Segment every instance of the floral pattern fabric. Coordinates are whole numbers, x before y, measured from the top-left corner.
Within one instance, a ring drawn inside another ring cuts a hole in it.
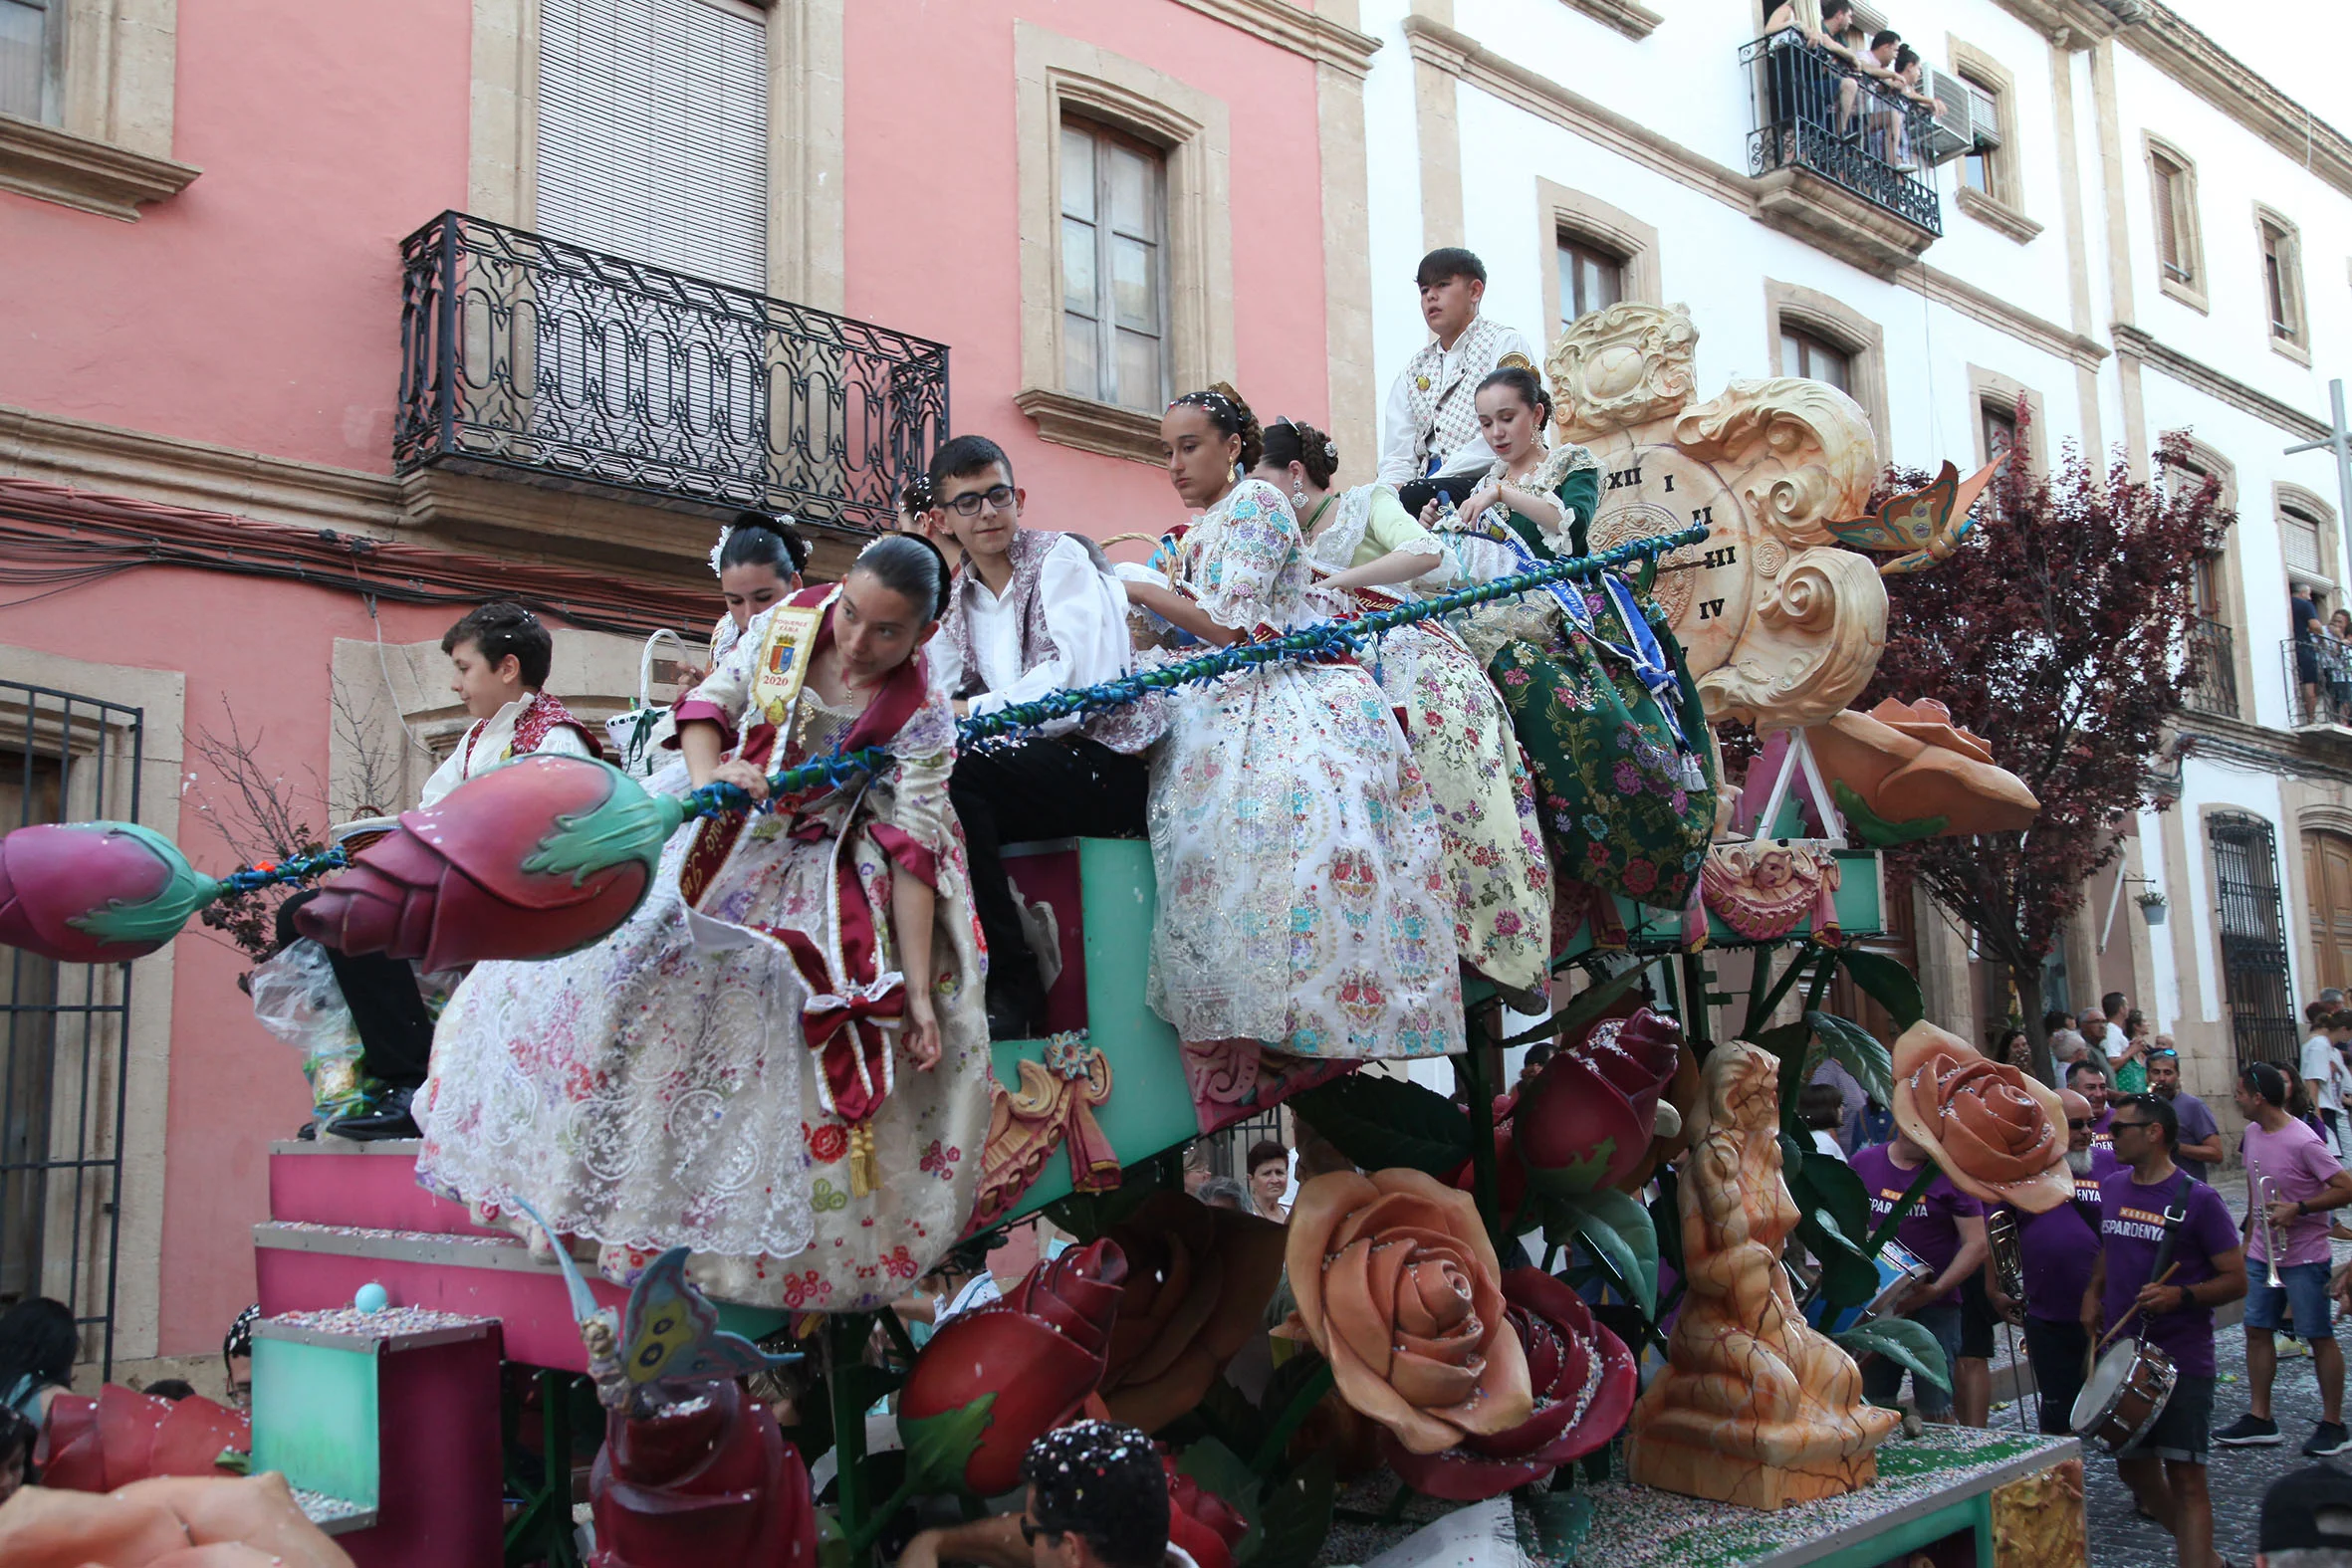
[[[1364,669],[1352,664],[1278,664],[1170,693],[1170,731],[1153,759],[1149,825],[1159,888],[1148,1001],[1190,1042],[1249,1038],[1300,1056],[1361,1058],[1436,1055],[1460,1048],[1461,1003],[1452,904],[1433,804],[1379,687]],[[1272,485],[1244,480],[1185,532],[1175,559],[1175,583],[1220,624],[1251,634],[1283,631],[1321,617],[1307,596],[1308,562],[1294,515]]]
[[[872,1310],[900,1294],[954,1242],[970,1211],[991,1101],[982,949],[946,784],[954,758],[954,719],[945,699],[933,689],[886,746],[890,764],[875,778],[751,817],[689,916],[678,875],[700,824],[687,824],[667,847],[653,893],[624,927],[598,946],[551,963],[484,963],[466,979],[441,1019],[419,1117],[426,1139],[417,1166],[422,1183],[529,1232],[510,1200],[525,1199],[559,1232],[599,1242],[603,1271],[620,1284],[668,1246],[690,1246],[695,1282],[716,1299],[805,1310]],[[892,1177],[866,1197],[850,1196],[848,1128],[822,1108],[818,1056],[805,1044],[800,1017],[810,990],[767,927],[823,935],[835,893],[834,855],[853,871],[873,909],[888,911],[893,861],[875,826],[934,855],[937,895],[930,983],[942,1036],[941,1061],[927,1073],[902,1060],[872,1124],[879,1167]],[[694,696],[742,722],[762,629],[757,621]],[[769,764],[792,767],[823,751],[843,727],[810,692]]]

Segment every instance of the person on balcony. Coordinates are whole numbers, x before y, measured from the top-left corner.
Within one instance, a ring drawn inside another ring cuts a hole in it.
[[[882,1308],[938,1260],[970,1216],[991,1100],[980,957],[948,783],[956,742],[949,702],[929,684],[922,649],[937,632],[949,571],[928,542],[892,534],[868,544],[839,585],[809,587],[757,616],[715,673],[677,707],[678,741],[696,787],[725,782],[771,809],[712,818],[670,842],[644,904],[603,943],[556,961],[478,965],[443,1013],[423,1106],[419,1182],[537,1236],[513,1212],[522,1199],[557,1232],[600,1242],[599,1267],[620,1283],[669,1246],[691,1247],[695,1280],[714,1299],[846,1312]],[[874,770],[771,798],[770,772],[868,748],[881,754]]]
[[[1328,662],[1278,662],[1169,691],[1169,732],[1152,759],[1149,818],[1158,892],[1147,1000],[1180,1033],[1196,1095],[1216,1099],[1228,1085],[1256,1086],[1257,1042],[1297,1057],[1426,1057],[1461,1049],[1462,1005],[1453,917],[1432,800],[1378,684],[1353,658]],[[1276,487],[1248,475],[1264,460],[1263,429],[1241,395],[1223,383],[1176,398],[1160,424],[1170,480],[1185,505],[1202,510],[1175,548],[1166,582],[1125,581],[1129,599],[1215,648],[1282,634],[1323,618],[1308,596],[1309,560],[1294,512]]]
[[[932,527],[951,536],[963,555],[949,591],[933,674],[960,716],[984,717],[1061,689],[1101,684],[1129,673],[1133,663],[1125,594],[1099,547],[1083,536],[1023,527],[1025,499],[1004,449],[984,436],[964,435],[945,442],[931,460]],[[1000,1039],[1037,1038],[1044,1032],[1046,995],[999,851],[1003,843],[1073,836],[1138,837],[1145,835],[1149,775],[1144,753],[1164,728],[1164,706],[1154,697],[1092,718],[1055,720],[1027,737],[964,752],[950,781],[951,796],[964,829],[975,902],[988,948],[987,1010],[991,1035]]]
[[[1480,315],[1489,275],[1482,261],[1467,249],[1448,247],[1431,251],[1420,262],[1416,277],[1422,312],[1433,337],[1413,355],[1393,384],[1385,411],[1379,481],[1398,491],[1407,514],[1416,516],[1434,493],[1427,481],[1434,476],[1468,475],[1488,467],[1494,456],[1481,434],[1475,399],[1477,386],[1500,365],[1534,370],[1537,353],[1522,333]]]
[[[2291,590],[2289,605],[2296,673],[2302,699],[2300,717],[2304,723],[2319,722],[2322,717],[2319,698],[2319,651],[2327,632],[2311,589],[2297,582]]]
[[[2326,639],[2321,647],[2321,666],[2326,678],[2332,721],[2339,724],[2352,724],[2352,610],[2338,608],[2328,615]]]
[[[1770,160],[1775,167],[1797,162],[1807,125],[1834,134],[1839,128],[1838,103],[1850,68],[1857,67],[1862,52],[1841,41],[1843,33],[1855,26],[1853,4],[1845,0],[1783,0],[1767,16],[1764,30],[1768,43],[1765,66],[1772,135],[1780,140]]]

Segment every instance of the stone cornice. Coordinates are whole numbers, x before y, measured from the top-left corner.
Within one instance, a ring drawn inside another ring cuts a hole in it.
[[[2329,429],[2321,420],[2176,349],[2164,344],[2142,329],[2121,322],[2111,328],[2118,352],[2133,355],[2180,381],[2265,421],[2301,440],[2325,440]]]
[[[1996,0],[2005,10],[2036,29],[2060,48],[2081,50],[2114,34],[2122,23],[2116,9],[2100,0]]]
[[[200,169],[12,115],[0,114],[0,188],[125,221],[136,221],[140,205],[170,198],[198,176]]]
[[[399,487],[389,476],[363,473],[0,405],[0,476],[36,480],[202,511],[228,513],[272,523],[390,537],[399,523]]]
[[[1964,183],[1957,189],[1956,204],[1962,212],[2017,243],[2027,243],[2042,232],[2043,226],[2020,211]]]
[[[1635,0],[1562,0],[1571,8],[1611,27],[1635,41],[1644,39],[1664,21],[1662,15]]]
[[[1921,262],[1900,271],[1896,280],[1929,299],[2084,368],[2096,369],[2109,352],[2105,345],[2008,303],[1952,274]]]
[[[2117,35],[2120,41],[2298,164],[2306,163],[2314,174],[2347,194],[2352,194],[2352,139],[2285,95],[2159,0],[2144,0],[2141,15]]]
[[[1095,453],[1155,464],[1164,461],[1159,417],[1147,411],[1129,408],[1055,389],[1033,386],[1020,390],[1013,399],[1017,407],[1037,424],[1040,439]]]
[[[1420,15],[1409,15],[1402,21],[1412,58],[1463,80],[1504,101],[1571,130],[1619,154],[1753,216],[1758,211],[1758,182],[1741,172],[1689,149],[1648,127],[1491,50],[1464,33]]]
[[[1286,0],[1177,0],[1181,4],[1222,21],[1259,39],[1360,78],[1367,76],[1381,41]]]

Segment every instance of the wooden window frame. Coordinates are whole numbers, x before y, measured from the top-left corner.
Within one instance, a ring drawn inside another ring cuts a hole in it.
[[[2161,292],[2201,313],[2210,313],[2209,287],[2203,250],[2196,163],[2175,145],[2146,132],[2143,137],[2151,215],[2151,233],[2156,242],[2157,278]],[[2162,252],[2164,173],[2169,168],[2176,187],[2171,217],[2179,263],[2187,276],[2174,278]]]
[[[0,188],[124,221],[136,221],[141,206],[174,196],[201,172],[172,159],[178,0],[50,0],[56,107],[55,123],[0,115]]]
[[[62,118],[64,44],[67,0],[0,0],[0,4],[11,5],[41,17],[40,74],[37,90],[39,102],[33,112],[18,115],[54,127]]]
[[[2253,208],[2265,333],[2269,348],[2307,367],[2311,364],[2309,318],[2303,283],[2299,226],[2275,209],[2257,202]],[[2287,319],[2283,333],[2276,316],[2269,310],[2269,268],[2275,257],[2279,273],[2280,301]]]
[[[1615,248],[1593,240],[1580,232],[1562,229],[1556,232],[1554,239],[1554,291],[1560,303],[1551,320],[1557,331],[1563,333],[1583,316],[1622,302],[1625,298],[1626,260]],[[1577,257],[1577,271],[1586,259],[1604,268],[1613,277],[1615,298],[1570,315],[1572,305],[1568,258]]]
[[[1093,327],[1095,338],[1095,391],[1083,391],[1068,384],[1066,352],[1072,326],[1064,287],[1061,330],[1065,357],[1059,389],[1066,393],[1125,408],[1163,409],[1173,393],[1169,328],[1167,170],[1167,148],[1089,115],[1073,106],[1056,125],[1057,143],[1073,130],[1093,138],[1098,148],[1093,197],[1095,217],[1088,221],[1095,234],[1095,287]],[[1158,383],[1140,405],[1100,395],[1106,368],[1115,379],[1118,336],[1111,271],[1114,230],[1108,218],[1109,180],[1098,149],[1117,145],[1149,156],[1151,173],[1145,205],[1154,220],[1150,282],[1159,367]],[[1062,240],[1058,235],[1056,247],[1058,277],[1069,259]],[[1068,218],[1060,208],[1058,182],[1058,220]]]
[[[1538,177],[1536,181],[1537,229],[1542,248],[1536,260],[1543,290],[1546,330],[1555,332],[1565,313],[1558,270],[1558,248],[1563,240],[1572,240],[1620,256],[1620,303],[1663,304],[1659,230],[1623,209],[1590,194]]]
[[[1777,372],[1783,328],[1795,330],[1847,354],[1853,366],[1853,384],[1848,393],[1861,407],[1873,433],[1874,446],[1879,462],[1890,462],[1888,401],[1883,328],[1842,301],[1820,291],[1765,278],[1765,363]]]
[[[2021,136],[2016,113],[2017,94],[2013,75],[1990,54],[1948,34],[1946,54],[1954,75],[1992,100],[1999,141],[1985,157],[1990,189],[1980,191],[1966,181],[1965,165],[1957,181],[1956,203],[1962,212],[2019,245],[2038,237],[2044,226],[2027,215],[2022,184]]]

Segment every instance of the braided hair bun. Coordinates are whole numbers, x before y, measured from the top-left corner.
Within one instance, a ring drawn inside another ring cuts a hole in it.
[[[1319,490],[1329,490],[1336,469],[1337,453],[1335,444],[1327,434],[1311,425],[1282,417],[1264,431],[1264,463],[1281,470],[1295,462],[1302,466],[1309,481]]]
[[[1219,381],[1204,389],[1186,393],[1174,399],[1169,407],[1186,406],[1198,408],[1221,434],[1239,438],[1241,445],[1239,460],[1244,473],[1257,468],[1264,457],[1264,432],[1248,403],[1230,383]]]

